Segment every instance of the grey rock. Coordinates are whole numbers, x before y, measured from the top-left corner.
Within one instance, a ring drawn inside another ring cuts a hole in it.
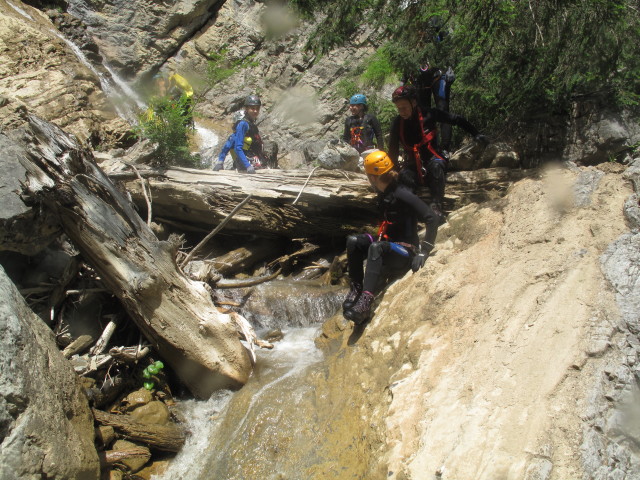
[[[126,1],[122,0],[98,3],[87,0],[69,0],[68,5],[68,12],[79,19],[87,26],[102,54],[120,73],[129,78],[145,76],[160,66],[179,49],[181,45],[208,22],[216,14],[221,2],[220,0],[191,0],[169,4],[160,2],[145,2],[141,0]]]
[[[604,172],[597,170],[585,170],[580,173],[574,185],[574,202],[577,207],[582,208],[591,204],[591,196],[597,189],[601,179],[605,176]]]
[[[342,142],[330,143],[318,154],[317,161],[320,166],[327,169],[339,169],[351,171],[359,171],[358,167],[358,163],[360,156],[357,150],[351,146]]]
[[[40,319],[32,313],[1,267],[0,270],[0,346],[0,416],[1,422],[0,479],[32,479],[36,478],[92,480],[99,478],[99,463],[93,440],[94,436],[93,420],[86,398],[82,393],[76,377],[68,363],[57,348],[52,333]]]
[[[0,203],[3,207],[0,213],[0,250],[7,250],[28,255],[34,255],[43,249],[57,237],[61,231],[56,219],[42,214],[26,205],[20,195],[22,189],[21,183],[27,181],[27,171],[23,166],[25,155],[24,148],[3,133],[0,133],[0,151],[4,152],[0,158],[0,168],[4,174],[0,180]],[[33,176],[34,181],[37,176]]]
[[[640,197],[637,193],[630,196],[625,202],[623,209],[624,214],[631,229],[640,229]]]
[[[552,462],[545,458],[534,458],[527,467],[525,474],[525,480],[547,480],[550,476],[553,466]]]

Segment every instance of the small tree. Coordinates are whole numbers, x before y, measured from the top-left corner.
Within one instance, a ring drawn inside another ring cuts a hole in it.
[[[198,157],[191,155],[189,148],[189,140],[188,135],[193,123],[192,112],[192,106],[184,95],[177,100],[167,97],[153,97],[149,103],[149,108],[139,116],[139,124],[136,128],[136,135],[146,138],[158,145],[157,152],[152,165],[163,167],[172,165],[190,167],[196,167],[200,164]]]

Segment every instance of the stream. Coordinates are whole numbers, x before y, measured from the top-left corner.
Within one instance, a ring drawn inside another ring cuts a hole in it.
[[[323,353],[314,345],[322,320],[338,312],[344,293],[344,288],[312,286],[282,279],[261,286],[252,294],[254,305],[270,304],[274,313],[271,319],[261,313],[257,316],[248,309],[244,314],[254,322],[273,328],[281,328],[284,337],[275,343],[272,350],[258,350],[255,368],[247,384],[237,392],[223,391],[217,392],[207,401],[188,400],[180,403],[178,408],[188,423],[187,428],[190,433],[185,446],[171,462],[166,472],[152,477],[153,480],[206,480],[213,479],[226,480],[298,478],[301,457],[307,465],[314,462],[313,453],[319,432],[313,419],[302,416],[301,412],[314,412],[317,408],[313,385],[308,381],[310,375],[323,369]],[[288,299],[288,308],[283,308],[284,299]]]

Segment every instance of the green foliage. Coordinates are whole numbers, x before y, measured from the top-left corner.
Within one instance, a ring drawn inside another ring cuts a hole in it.
[[[360,79],[365,86],[377,88],[381,88],[382,87],[391,80],[395,79],[397,76],[390,54],[390,50],[387,48],[380,48],[370,58],[365,61],[365,71],[360,75]]]
[[[232,60],[227,58],[228,48],[224,48],[218,52],[212,52],[207,56],[209,57],[207,65],[207,83],[212,86],[225,80],[233,75],[240,70],[244,68],[257,66],[258,62],[253,59],[253,54],[243,59],[238,59]]]
[[[177,100],[167,97],[156,97],[151,99],[148,110],[139,115],[139,123],[135,129],[137,137],[144,137],[157,144],[158,148],[154,160],[154,165],[164,167],[171,165],[190,167],[198,167],[199,159],[190,154],[188,142],[188,135],[191,128],[193,106],[184,94]]]
[[[640,41],[640,18],[637,8],[630,0],[567,2],[544,0],[529,2],[471,0],[463,4],[449,0],[437,0],[428,4],[416,4],[401,12],[390,8],[388,29],[391,39],[390,51],[401,51],[407,45],[412,45],[416,54],[406,56],[423,62],[426,58],[434,65],[442,67],[454,66],[457,77],[453,92],[455,109],[481,125],[496,129],[507,126],[537,110],[555,111],[565,109],[574,96],[596,92],[605,93],[620,105],[636,105],[640,99],[637,93],[640,89],[640,57],[637,52]],[[392,54],[396,68],[407,68]],[[441,42],[434,41],[439,31],[446,34]],[[436,17],[440,22],[431,22]]]
[[[426,62],[441,68],[454,67],[457,79],[452,90],[452,108],[486,131],[498,132],[526,119],[534,112],[556,112],[565,110],[576,96],[596,93],[607,97],[611,103],[624,106],[640,106],[640,14],[636,0],[590,0],[563,2],[555,0],[538,0],[534,2],[518,2],[511,0],[470,0],[466,2],[439,0],[412,3],[404,10],[396,0],[370,0],[355,2],[348,0],[289,0],[305,16],[331,11],[319,24],[307,47],[321,54],[348,41],[363,23],[379,31],[383,44],[376,54],[365,62],[360,76],[340,83],[339,94],[379,88],[400,72],[407,72]]]

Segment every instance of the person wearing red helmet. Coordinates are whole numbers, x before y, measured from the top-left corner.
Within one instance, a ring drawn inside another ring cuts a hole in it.
[[[413,86],[400,86],[392,93],[392,100],[398,110],[398,116],[392,121],[389,143],[389,156],[393,162],[397,163],[401,145],[404,152],[400,173],[400,182],[406,184],[415,191],[419,186],[426,185],[429,189],[433,202],[431,206],[438,214],[442,215],[442,206],[444,198],[446,165],[448,160],[439,150],[436,137],[437,131],[436,123],[445,123],[463,128],[478,141],[484,144],[488,143],[487,137],[479,134],[478,130],[465,118],[436,108],[429,108],[425,109],[418,106],[416,90]]]
[[[378,193],[377,201],[382,219],[377,236],[369,234],[350,235],[347,239],[348,270],[351,283],[350,290],[343,304],[343,316],[357,324],[364,323],[369,317],[373,300],[382,280],[398,278],[406,273],[410,268],[416,272],[423,266],[435,243],[440,218],[418,197],[406,186],[398,183],[398,173],[388,155],[383,151],[375,151],[365,156],[364,167],[370,183]],[[420,242],[418,234],[418,221],[424,222],[427,228],[424,240]],[[367,264],[365,272],[362,264],[366,258]]]

